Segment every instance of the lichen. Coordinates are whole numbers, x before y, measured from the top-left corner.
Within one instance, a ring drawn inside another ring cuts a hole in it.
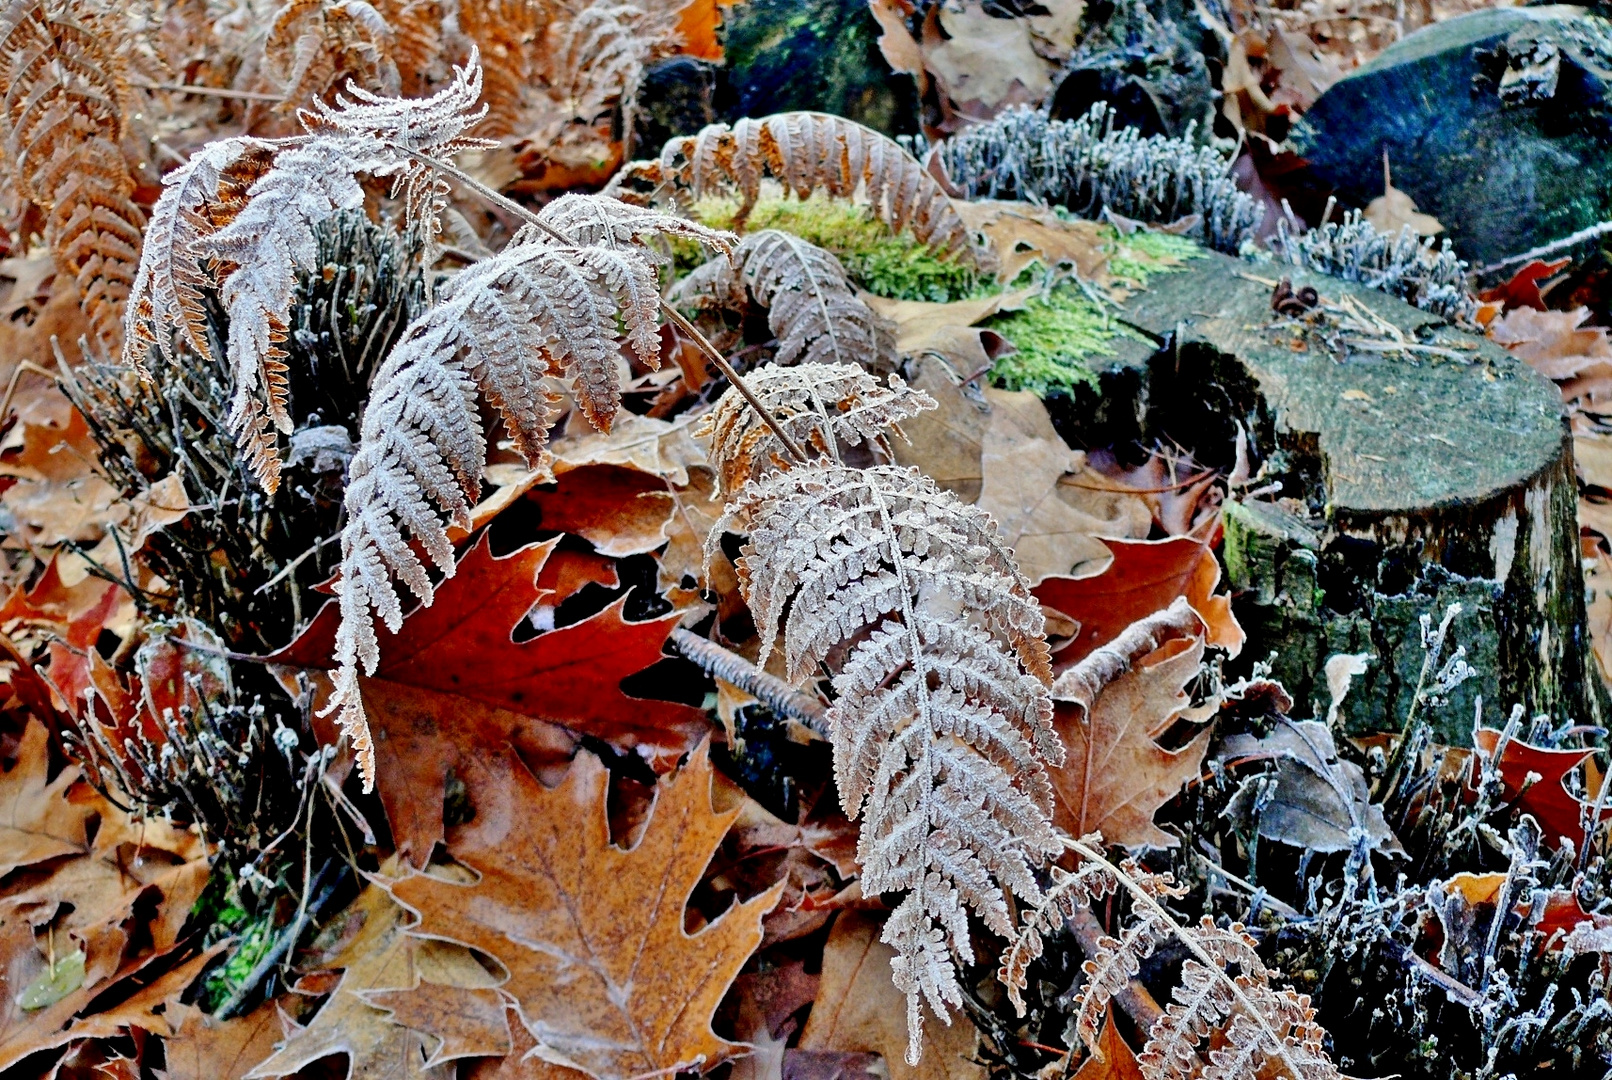
[[[987,285],[971,267],[956,259],[932,251],[907,232],[894,232],[865,206],[849,200],[833,198],[819,193],[803,201],[788,195],[763,196],[745,222],[745,230],[776,229],[787,231],[837,255],[855,285],[875,294],[896,299],[948,302],[974,295]],[[691,215],[701,222],[719,228],[731,228],[740,204],[736,198],[703,199],[690,208]],[[691,245],[673,248],[680,276],[702,260]]]

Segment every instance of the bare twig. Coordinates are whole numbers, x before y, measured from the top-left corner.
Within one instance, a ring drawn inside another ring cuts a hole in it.
[[[684,656],[712,675],[725,681],[754,696],[777,715],[796,720],[823,738],[828,738],[826,708],[820,701],[798,690],[786,681],[758,668],[748,660],[686,629],[678,628],[671,632],[671,641]]]
[[[211,87],[180,83],[154,83],[130,80],[130,85],[146,90],[176,92],[199,96],[207,96],[231,99],[277,103],[284,101],[284,95]]]

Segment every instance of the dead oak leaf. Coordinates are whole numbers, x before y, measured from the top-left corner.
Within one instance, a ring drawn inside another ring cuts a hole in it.
[[[1073,1074],[1072,1080],[1143,1080],[1144,1075],[1134,1052],[1119,1033],[1115,1023],[1114,1013],[1111,1008],[1107,1014],[1095,1053],[1088,1055],[1077,1072]]]
[[[380,628],[381,664],[362,684],[375,740],[378,786],[398,848],[421,862],[443,835],[443,790],[450,770],[462,776],[472,760],[514,746],[535,766],[564,763],[572,755],[577,735],[592,735],[616,744],[675,759],[709,728],[705,714],[686,705],[634,697],[621,690],[621,681],[661,660],[663,644],[682,613],[640,622],[625,621],[622,600],[577,623],[518,642],[511,636],[535,605],[553,597],[542,585],[558,540],[529,546],[495,559],[485,536],[461,558],[455,576],[441,583],[432,606],[411,611],[397,635]],[[337,617],[334,603],[327,605],[297,641],[269,659],[275,663],[318,669],[329,666]],[[583,570],[573,580],[596,579]]]
[[[982,484],[977,504],[998,522],[1004,541],[1014,548],[1019,567],[1033,585],[1047,577],[1105,565],[1113,558],[1108,547],[1098,536],[1145,536],[1152,521],[1148,508],[1139,498],[1061,484],[1064,477],[1086,473],[1085,454],[1071,449],[1054,428],[1043,402],[1032,393],[989,390],[985,393],[992,412],[981,442],[980,465]]]
[[[380,884],[371,884],[336,923],[359,922],[356,934],[325,962],[330,966],[346,968],[339,983],[311,1021],[285,1039],[276,1051],[245,1074],[246,1080],[290,1075],[323,1058],[344,1053],[349,1061],[347,1080],[450,1080],[455,1066],[428,1062],[431,1036],[395,1021],[389,1012],[370,1003],[366,995],[377,990],[409,990],[418,987],[422,976],[419,940],[403,931],[407,914]],[[465,953],[461,962],[475,963]]]
[[[86,822],[94,814],[94,807],[69,801],[67,791],[79,775],[75,767],[66,768],[53,780],[49,779],[48,734],[43,724],[33,720],[26,728],[13,766],[0,777],[0,878],[11,873],[14,869],[83,850],[86,845]]]
[[[458,885],[426,874],[407,877],[393,886],[393,895],[422,916],[414,932],[466,944],[498,959],[510,973],[502,988],[516,999],[522,1021],[552,1059],[609,1080],[711,1065],[740,1049],[713,1033],[710,1019],[728,987],[761,939],[761,917],[778,902],[779,886],[731,909],[691,935],[685,929],[687,901],[738,811],[713,811],[709,755],[702,745],[678,774],[661,782],[638,844],[625,850],[611,844],[607,803],[608,771],[592,754],[579,754],[562,784],[548,790],[515,761],[506,771],[515,814],[479,814],[449,845],[454,858],[480,875],[477,885]]]
[[[1153,652],[1134,660],[1104,649],[1054,682],[1055,726],[1067,749],[1064,765],[1049,772],[1055,795],[1053,823],[1074,837],[1100,831],[1105,841],[1122,846],[1173,847],[1178,841],[1152,823],[1156,811],[1179,792],[1185,782],[1198,776],[1208,744],[1207,727],[1180,749],[1167,750],[1155,741],[1179,720],[1191,702],[1183,689],[1200,671],[1204,645],[1203,629],[1184,636],[1177,627]],[[1101,669],[1106,655],[1105,682],[1091,680],[1083,672]]]
[[[1215,593],[1220,577],[1220,567],[1209,545],[1188,535],[1160,541],[1106,539],[1115,559],[1095,576],[1049,576],[1031,590],[1041,603],[1079,623],[1079,631],[1053,658],[1060,668],[1077,661],[1119,636],[1129,625],[1168,607],[1178,597],[1185,597],[1208,627],[1207,643],[1221,647],[1235,657],[1246,636],[1232,613],[1229,596]]]
[[[255,1064],[266,1059],[273,1053],[276,1043],[284,1037],[276,1002],[269,1000],[244,1017],[220,1022],[194,1008],[181,1006],[182,1021],[178,1031],[163,1040],[167,1080],[219,1080],[241,1076]]]

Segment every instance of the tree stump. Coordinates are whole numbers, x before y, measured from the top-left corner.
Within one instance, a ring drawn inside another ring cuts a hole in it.
[[[1266,660],[1303,709],[1325,716],[1330,700],[1322,667],[1336,653],[1372,654],[1340,713],[1349,733],[1399,729],[1406,717],[1423,663],[1420,616],[1438,622],[1449,603],[1461,603],[1446,654],[1459,643],[1478,674],[1427,718],[1454,744],[1468,743],[1478,697],[1492,723],[1515,703],[1559,721],[1599,723],[1603,706],[1587,648],[1571,444],[1558,392],[1550,382],[1484,339],[1465,334],[1390,296],[1325,277],[1273,270],[1206,253],[1181,272],[1159,275],[1121,306],[1121,318],[1147,339],[1101,371],[1097,395],[1070,400],[1053,413],[1065,437],[1079,446],[1172,442],[1191,450],[1200,464],[1231,465],[1239,423],[1247,435],[1254,468],[1282,489],[1226,508],[1224,557],[1237,613],[1250,636],[1239,666]],[[1373,339],[1339,329],[1330,315],[1302,334],[1272,310],[1273,288],[1258,275],[1278,273],[1318,290],[1323,312],[1353,303],[1426,350],[1385,354],[1357,343],[1393,340],[1382,323]]]

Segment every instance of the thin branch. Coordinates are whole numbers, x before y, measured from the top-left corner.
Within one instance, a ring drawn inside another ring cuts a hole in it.
[[[1527,262],[1612,232],[1612,222],[1602,222],[1521,253],[1479,268],[1474,272],[1481,275],[1489,273],[1517,263]]]
[[[803,449],[794,441],[727,360],[688,319],[663,298],[658,302],[662,315],[690,338],[739,392],[771,429],[796,462],[804,463],[809,460]],[[454,165],[399,144],[392,144],[394,148],[468,187],[483,199],[541,230],[555,240],[567,246],[574,246],[571,240],[521,204],[501,194]]]
[[[671,642],[684,656],[707,672],[755,697],[777,715],[796,720],[824,739],[829,738],[826,707],[815,698],[801,692],[784,680],[758,668],[743,657],[686,629],[676,628],[670,635]]]
[[[1141,982],[1133,978],[1112,997],[1143,1032],[1150,1031],[1156,1021],[1165,1015],[1164,1010]],[[1089,959],[1095,960],[1103,950],[1101,942],[1106,933],[1089,906],[1077,906],[1067,922],[1082,950]]]
[[[285,100],[283,95],[203,86],[179,83],[154,83],[131,80],[129,85],[150,91],[176,92],[199,96],[207,96],[231,99],[275,103],[279,103]]]

